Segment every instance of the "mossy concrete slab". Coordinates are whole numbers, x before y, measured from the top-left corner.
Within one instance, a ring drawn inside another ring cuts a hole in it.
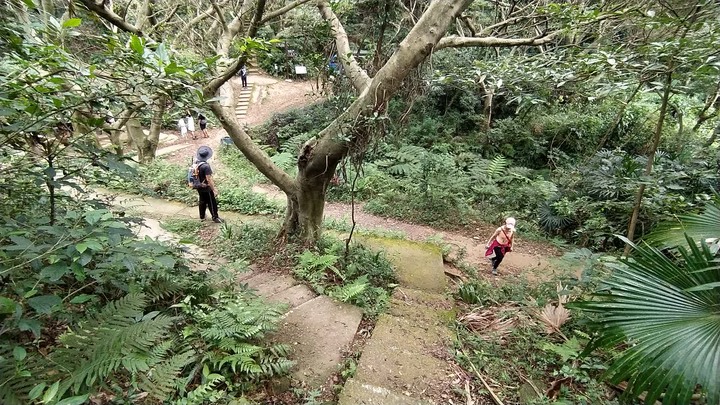
[[[342,391],[339,396],[338,405],[432,405],[431,402],[426,401],[399,394],[383,388],[360,382],[355,379],[349,379],[346,383]]]
[[[394,316],[410,322],[413,325],[427,329],[432,329],[442,334],[443,338],[449,338],[449,334],[447,334],[447,327],[452,324],[456,317],[456,311],[451,300],[444,295],[432,293],[428,293],[408,288],[399,287],[393,292],[387,314]]]
[[[294,308],[314,298],[318,295],[304,284],[299,284],[279,292],[267,298],[269,301],[287,305],[290,309]]]
[[[362,318],[362,313],[361,309],[345,303],[335,301],[327,296],[318,296],[288,312],[279,325],[279,329],[272,340],[289,345],[292,350],[290,358],[297,362],[292,371],[292,376],[313,388],[321,386],[330,376],[336,372],[342,360],[342,354],[349,346],[353,339]]]
[[[438,326],[433,323],[424,324],[390,315],[384,314],[379,319],[375,327],[371,338],[366,345],[359,362],[355,378],[363,383],[387,389],[396,392],[420,393],[425,391],[429,385],[443,378],[451,372],[447,363],[431,354],[445,350],[450,334],[446,327]]]
[[[385,251],[389,259],[395,267],[396,275],[401,286],[413,288],[418,290],[442,293],[446,287],[443,262],[441,250],[437,247],[429,244],[396,239],[383,238],[358,235],[356,241],[372,248]]]

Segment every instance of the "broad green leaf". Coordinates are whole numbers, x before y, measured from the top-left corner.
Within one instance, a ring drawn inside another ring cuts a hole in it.
[[[31,298],[27,301],[28,305],[32,308],[37,312],[41,314],[49,314],[53,312],[55,307],[61,304],[62,300],[58,296],[54,295],[45,295]]]
[[[16,361],[20,361],[24,360],[27,354],[26,350],[22,347],[20,346],[16,346],[13,350],[13,356]]]
[[[30,9],[34,9],[36,7],[34,2],[32,1],[34,0],[23,0],[24,4]]]
[[[6,297],[0,296],[0,314],[12,314],[15,310],[17,303],[14,301]]]
[[[38,398],[42,393],[47,386],[46,383],[42,382],[43,383],[38,384],[30,391],[28,395],[28,399],[32,401]]]
[[[22,331],[31,331],[35,337],[40,337],[41,333],[41,325],[39,321],[35,319],[23,318],[18,321],[18,329]]]
[[[58,391],[59,387],[59,381],[56,381],[44,394],[42,399],[42,403],[46,404],[52,401],[56,395]]]
[[[163,267],[168,268],[172,268],[176,265],[176,261],[172,256],[165,255],[161,256],[160,256],[156,259]]]
[[[82,20],[78,18],[72,18],[67,20],[61,25],[65,28],[71,28],[76,27],[80,25]]]
[[[143,56],[144,50],[144,46],[141,39],[135,35],[131,35],[130,46],[133,51],[139,55]]]
[[[66,264],[62,263],[58,263],[46,267],[41,270],[40,275],[41,277],[54,282],[60,280],[65,274],[69,272],[69,268]]]
[[[71,300],[70,301],[71,304],[81,304],[91,300],[97,296],[95,295],[82,294],[75,297]]]
[[[56,404],[54,405],[80,405],[85,404],[89,397],[89,394],[84,394],[86,395],[76,396],[64,399],[60,401]]]

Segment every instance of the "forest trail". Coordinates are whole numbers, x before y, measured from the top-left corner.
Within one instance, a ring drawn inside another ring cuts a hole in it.
[[[448,287],[443,253],[438,245],[451,246],[450,257],[479,268],[478,276],[501,282],[509,275],[520,275],[535,281],[547,279],[568,264],[559,264],[558,250],[545,244],[518,239],[515,244],[515,251],[508,255],[500,268],[500,277],[491,277],[489,264],[484,255],[484,243],[496,227],[489,225],[477,225],[470,235],[455,231],[446,231],[365,213],[360,205],[326,203],[325,219],[349,223],[352,215],[357,223],[355,241],[386,251],[395,268],[399,283],[389,303],[388,311],[380,316],[372,330],[362,329],[362,309],[317,294],[290,275],[263,271],[261,264],[254,264],[251,271],[238,276],[236,281],[271,302],[285,305],[287,310],[273,339],[292,347],[291,359],[297,362],[291,376],[310,388],[332,386],[343,360],[357,339],[365,341],[355,374],[345,384],[339,396],[338,405],[364,404],[421,405],[436,403],[451,390],[452,380],[456,377],[448,360],[453,337],[450,327],[455,317],[454,303],[447,295]],[[263,79],[252,83],[252,97],[248,98],[246,88],[240,100],[249,113],[241,118],[258,124],[252,113],[265,100],[264,115],[299,107],[298,100],[288,99],[283,91],[284,84],[292,85],[295,92],[302,87],[297,84]],[[125,196],[123,204],[157,224],[157,219],[182,217],[197,219],[197,208],[163,200]],[[181,140],[158,150],[158,155],[170,160],[185,161],[191,151],[177,144],[197,147],[203,143],[217,150],[226,134],[222,128],[210,131],[211,138],[199,141]],[[230,225],[242,222],[273,221],[267,217],[247,216],[221,211],[221,215]],[[255,185],[253,190],[281,203],[285,202],[285,194],[271,185]],[[217,264],[211,253],[193,249],[196,257],[206,257],[206,270],[211,262]],[[269,89],[283,95],[281,103],[276,105],[277,98],[268,99]],[[219,160],[213,159],[211,163],[220,176],[224,168]],[[369,234],[397,234],[406,239],[374,237]]]
[[[362,404],[430,404],[421,399],[427,395],[447,392],[452,371],[445,357],[452,338],[449,324],[454,317],[452,301],[444,295],[447,286],[441,251],[434,245],[401,240],[363,236],[357,236],[358,242],[386,251],[396,270],[398,285],[390,301],[388,311],[380,316],[362,352],[355,375],[347,383],[340,396],[339,405]],[[293,378],[312,388],[325,386],[333,378],[357,335],[363,338],[371,331],[361,329],[362,309],[316,293],[290,275],[264,271],[258,263],[250,266],[250,271],[238,275],[236,281],[245,288],[251,289],[269,302],[284,305],[287,309],[280,322],[278,331],[270,338],[293,348],[290,358],[297,363],[292,372]],[[225,263],[209,250],[180,241],[188,235],[177,235],[162,228],[161,220],[173,218],[197,219],[197,209],[177,202],[97,190],[95,197],[106,199],[116,208],[143,217],[144,223],[136,229],[137,236],[182,244],[184,254],[195,271],[213,271]],[[224,217],[230,226],[241,223],[274,221],[269,218],[226,213]],[[215,227],[219,225],[208,222],[206,226]]]

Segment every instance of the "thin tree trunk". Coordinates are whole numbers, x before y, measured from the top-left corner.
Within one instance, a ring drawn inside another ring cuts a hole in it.
[[[651,148],[648,152],[647,157],[647,162],[644,175],[649,176],[652,172],[655,155],[661,139],[662,131],[668,107],[672,84],[672,69],[670,69],[666,75],[665,86],[658,120]],[[643,182],[639,188],[635,199],[633,212],[631,218],[628,228],[627,239],[632,242],[633,240],[642,203],[643,196],[646,186]],[[628,256],[631,248],[630,245],[625,245],[624,256]]]
[[[710,147],[715,141],[720,133],[720,123],[718,123],[712,134],[704,144],[703,146],[706,148]]]
[[[617,113],[612,125],[606,131],[603,137],[596,148],[593,155],[602,149],[612,133],[614,132],[621,121],[627,107],[632,101],[646,82],[640,81],[638,85],[627,99],[621,106]]]
[[[702,109],[699,114],[696,122],[693,128],[693,132],[697,132],[699,130],[703,123],[707,121],[708,119],[716,117],[720,112],[720,108],[715,108],[715,111],[709,114],[708,113],[709,109],[715,105],[720,97],[720,82],[716,85],[715,94],[706,96],[706,101]]]

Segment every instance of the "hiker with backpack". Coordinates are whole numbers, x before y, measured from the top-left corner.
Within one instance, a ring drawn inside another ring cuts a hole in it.
[[[218,191],[212,176],[213,172],[207,160],[211,157],[213,153],[212,149],[207,146],[201,146],[194,157],[192,165],[188,170],[188,186],[198,191],[199,199],[199,215],[201,221],[205,220],[207,210],[209,209],[213,222],[220,223],[224,221],[218,216],[218,206],[217,199]]]
[[[488,241],[486,245],[485,257],[491,257],[492,269],[492,274],[497,276],[498,272],[497,270],[506,253],[511,252],[515,230],[516,219],[512,217],[508,217],[503,225],[497,229]]]

